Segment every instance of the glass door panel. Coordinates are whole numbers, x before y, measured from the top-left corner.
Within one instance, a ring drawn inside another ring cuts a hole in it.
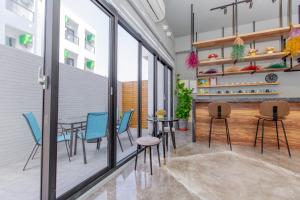
[[[0,92],[1,96],[0,105],[0,159],[0,199],[20,199],[35,200],[40,198],[41,165],[42,125],[43,115],[43,91],[42,86],[38,84],[37,79],[38,69],[43,67],[45,8],[45,0],[40,0],[30,1],[30,3],[22,5],[16,1],[8,0],[0,2],[0,66],[1,70],[0,75]]]
[[[118,87],[117,100],[117,133],[117,161],[119,161],[126,157],[132,153],[135,152],[136,148],[135,141],[138,135],[138,68],[138,41],[132,36],[123,28],[119,24],[118,29],[118,48],[117,83]]]
[[[61,0],[60,21],[60,50],[59,93],[58,130],[57,155],[57,196],[61,195],[92,176],[104,169],[108,166],[108,144],[107,137],[110,132],[108,131],[109,105],[109,75],[110,29],[111,19],[97,6],[91,1],[81,0],[77,0],[75,4],[73,0]]]

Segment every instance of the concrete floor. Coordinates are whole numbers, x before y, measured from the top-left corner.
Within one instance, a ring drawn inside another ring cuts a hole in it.
[[[233,145],[233,152],[230,153],[228,144],[217,144],[213,142],[209,150],[207,141],[191,143],[191,133],[184,133],[176,132],[177,149],[176,153],[172,150],[168,153],[167,164],[159,168],[155,150],[154,149],[153,168],[154,166],[153,176],[150,175],[149,161],[144,165],[142,153],[139,157],[138,166],[138,170],[134,172],[134,160],[130,162],[119,171],[107,179],[97,185],[78,199],[85,200],[158,200],[186,200],[205,199],[209,200],[242,199],[261,199],[265,200],[294,199],[300,199],[300,151],[292,149],[292,158],[289,158],[284,144],[282,144],[280,150],[274,147],[266,146],[262,156],[259,147]]]
[[[87,143],[86,147],[87,162],[86,166],[83,162],[82,144],[80,139],[78,142],[78,146],[77,155],[71,157],[71,162],[69,162],[64,143],[58,143],[57,170],[57,195],[59,196],[107,166],[107,140],[103,139],[100,147],[100,151],[96,151],[96,143]],[[22,170],[31,149],[29,149],[28,152],[24,152],[24,162],[17,162],[0,168],[0,199],[7,200],[18,200],[22,199],[27,200],[39,200],[40,182],[40,152],[38,152],[34,159],[30,161],[25,171]],[[120,160],[124,158],[136,150],[135,142],[131,147],[127,134],[126,133],[119,135],[125,152],[122,152],[118,143],[117,159]],[[132,129],[134,140],[136,139],[136,130]],[[147,135],[149,130],[143,130],[143,135]]]

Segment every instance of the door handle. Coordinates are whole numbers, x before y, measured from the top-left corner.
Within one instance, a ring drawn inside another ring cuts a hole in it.
[[[48,87],[48,77],[44,75],[43,70],[43,68],[41,67],[39,67],[38,72],[38,82],[41,86],[42,85],[43,90],[47,89]]]

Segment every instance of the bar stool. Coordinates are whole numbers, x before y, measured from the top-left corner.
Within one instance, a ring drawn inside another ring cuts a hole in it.
[[[213,122],[215,120],[224,120],[226,129],[227,141],[227,142],[230,146],[230,150],[232,150],[230,135],[228,124],[228,120],[226,120],[230,117],[231,111],[231,107],[229,103],[225,102],[213,102],[208,105],[208,109],[209,115],[211,119],[210,123],[209,138],[209,149],[210,147],[211,141],[211,137]]]
[[[260,114],[254,117],[258,118],[257,124],[257,127],[255,139],[254,146],[256,146],[258,131],[260,123],[261,120],[262,122],[262,127],[261,148],[261,152],[263,155],[263,149],[264,129],[264,125],[265,121],[271,121],[275,122],[276,131],[277,137],[277,145],[279,150],[280,148],[279,134],[278,127],[278,122],[281,122],[282,127],[289,155],[291,158],[291,155],[287,137],[285,127],[283,122],[289,114],[290,110],[288,102],[282,101],[266,101],[262,103],[261,102],[259,110]]]
[[[156,137],[148,136],[144,136],[146,137],[141,137],[136,140],[137,144],[136,156],[135,163],[135,169],[136,171],[138,156],[139,148],[140,146],[144,147],[145,155],[144,159],[146,160],[146,149],[149,148],[150,162],[150,166],[151,174],[152,176],[152,146],[157,146],[158,159],[159,163],[159,168],[161,165],[160,160],[160,156],[159,149],[160,139]]]

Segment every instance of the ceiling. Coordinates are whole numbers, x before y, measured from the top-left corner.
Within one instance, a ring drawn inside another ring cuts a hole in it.
[[[193,2],[194,6],[195,20],[195,32],[205,32],[218,29],[221,29],[221,27],[232,27],[232,9],[228,7],[227,15],[224,15],[223,10],[210,11],[211,8],[234,2],[234,0],[165,0],[166,6],[166,19],[175,36],[181,36],[185,35],[190,34],[190,26],[191,22],[190,18],[190,6]],[[270,19],[275,18],[279,16],[279,0],[272,4],[272,0],[253,0],[253,8],[249,10],[249,4],[240,4],[238,9],[239,17],[239,24],[245,24],[250,23],[253,21],[258,21]],[[300,5],[300,0],[293,0],[293,14],[296,14],[298,9],[298,5]],[[285,17],[287,14],[287,4],[288,0],[283,0],[283,13]]]

